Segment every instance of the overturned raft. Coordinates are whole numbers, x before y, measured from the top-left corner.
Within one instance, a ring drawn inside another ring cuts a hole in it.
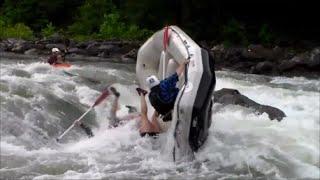
[[[171,132],[174,142],[171,149],[175,160],[187,158],[200,148],[207,139],[209,128],[211,124],[211,119],[212,97],[215,85],[214,62],[208,51],[200,47],[186,34],[182,30],[176,26],[169,26],[157,32],[148,39],[141,47],[138,52],[136,68],[137,77],[141,87],[147,88],[145,80],[149,75],[157,75],[159,79],[163,79],[173,74],[179,64],[187,60],[191,60],[186,67],[184,75],[180,76],[178,86],[180,90],[175,102],[169,133]]]

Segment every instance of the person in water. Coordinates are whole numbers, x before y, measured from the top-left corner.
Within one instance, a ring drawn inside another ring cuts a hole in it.
[[[82,128],[88,136],[90,138],[94,136],[94,135],[90,127],[81,122],[77,122],[77,125],[81,127],[79,128]]]
[[[65,61],[60,50],[57,48],[52,48],[52,54],[47,61],[50,65],[59,64],[64,63]]]
[[[149,98],[151,105],[156,109],[157,113],[163,116],[164,121],[170,120],[171,118],[171,112],[174,106],[175,101],[177,96],[179,92],[179,90],[176,86],[176,85],[179,80],[179,76],[184,72],[185,68],[185,65],[190,61],[185,61],[185,62],[179,65],[174,74],[163,80],[159,81],[157,77],[154,75],[149,76],[146,80],[147,85],[150,89]]]
[[[149,120],[147,114],[147,104],[145,99],[146,91],[140,88],[136,89],[140,98],[141,113],[138,113],[135,107],[129,106],[125,107],[129,108],[129,112],[127,116],[121,117],[117,117],[116,113],[117,113],[119,102],[120,93],[113,87],[111,87],[110,90],[115,96],[110,113],[110,121],[109,126],[110,128],[119,126],[121,123],[128,120],[139,119],[139,131],[142,138],[146,135],[153,136],[157,136],[161,131],[157,118],[159,114],[155,114],[152,116],[151,123]]]

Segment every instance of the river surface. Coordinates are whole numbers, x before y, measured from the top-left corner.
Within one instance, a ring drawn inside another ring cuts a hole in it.
[[[140,138],[137,127],[137,120],[130,121],[119,127],[112,129],[108,129],[108,117],[113,97],[109,97],[86,116],[83,121],[92,128],[95,136],[89,139],[79,127],[73,128],[58,144],[55,140],[71,123],[89,108],[100,94],[103,88],[111,84],[117,88],[121,95],[120,100],[119,115],[125,115],[127,111],[125,105],[139,106],[139,99],[136,94],[135,89],[137,85],[134,65],[130,65],[101,62],[74,62],[70,69],[55,69],[46,64],[33,61],[26,61],[10,60],[2,58],[0,62],[1,140],[1,150],[0,179],[302,179],[307,178],[318,179],[320,175],[319,145],[320,113],[320,80],[309,80],[301,77],[291,78],[248,75],[223,71],[217,72],[217,79],[216,90],[223,88],[233,88],[259,103],[274,106],[284,111],[287,116],[280,122],[269,120],[267,114],[258,115],[247,109],[239,106],[229,105],[218,111],[214,109],[212,116],[213,120],[208,140],[204,146],[196,153],[194,161],[186,163],[175,163],[168,159],[163,149],[166,133],[162,134],[159,139]]]

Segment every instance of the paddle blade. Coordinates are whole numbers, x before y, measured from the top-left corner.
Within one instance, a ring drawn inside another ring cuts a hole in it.
[[[93,107],[100,104],[104,99],[110,95],[109,90],[108,89],[104,90],[104,91],[98,98],[95,102],[93,106]]]

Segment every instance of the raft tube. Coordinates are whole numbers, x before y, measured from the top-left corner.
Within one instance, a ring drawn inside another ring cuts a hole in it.
[[[211,122],[211,113],[213,94],[216,81],[214,69],[214,60],[207,50],[201,48],[185,33],[178,26],[168,26],[152,35],[140,48],[138,52],[136,68],[137,78],[141,87],[147,89],[146,78],[151,75],[157,75],[159,79],[163,79],[173,74],[180,63],[188,60],[190,61],[186,68],[184,75],[180,76],[178,86],[180,90],[176,99],[172,115],[172,120],[168,132],[168,138],[173,137],[174,144],[170,149],[174,161],[179,161],[192,158],[194,153],[202,146],[207,139]]]

